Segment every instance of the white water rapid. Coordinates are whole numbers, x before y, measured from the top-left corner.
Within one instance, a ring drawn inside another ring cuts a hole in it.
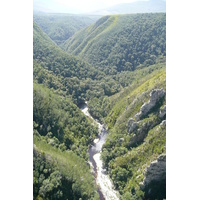
[[[107,133],[102,124],[101,124],[96,120],[92,117],[88,111],[87,102],[86,103],[86,104],[81,107],[81,110],[85,115],[93,120],[93,122],[97,124],[99,129],[99,137],[94,140],[93,143],[94,143],[92,147],[89,150],[90,161],[92,166],[93,166],[95,181],[96,179],[96,183],[99,187],[98,194],[99,192],[100,200],[119,200],[119,193],[115,190],[112,182],[108,175],[105,173],[105,169],[102,168],[103,164],[101,159],[100,158],[101,154],[101,150],[107,136]]]

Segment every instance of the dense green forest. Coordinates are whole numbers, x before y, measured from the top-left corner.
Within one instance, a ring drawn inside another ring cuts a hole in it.
[[[91,121],[84,115],[73,101],[72,95],[67,95],[68,93],[65,81],[66,81],[60,73],[56,73],[54,67],[64,67],[69,70],[71,70],[75,75],[82,73],[79,71],[73,70],[75,67],[86,68],[85,64],[72,57],[66,55],[54,42],[43,33],[39,27],[34,23],[34,28],[33,37],[34,35],[33,51],[34,65],[33,63],[34,79],[33,98],[34,142],[34,199],[86,199],[96,199],[98,196],[93,178],[91,174],[89,165],[87,164],[88,158],[87,149],[88,151],[88,146],[96,136],[98,134],[96,126],[92,125]],[[65,62],[65,66],[63,66],[61,61]],[[72,87],[76,85],[71,83]],[[77,169],[73,167],[77,165]],[[71,75],[73,82],[73,75]]]
[[[49,136],[52,138],[50,141],[63,149],[71,149],[75,152],[81,157],[85,158],[87,160],[86,156],[87,150],[87,146],[94,140],[97,135],[97,129],[91,125],[89,121],[82,112],[80,112],[79,108],[68,99],[55,94],[50,90],[39,84],[34,84],[33,95],[33,120],[38,126],[34,128],[42,135],[45,136]]]
[[[73,35],[73,34],[79,30],[84,28],[95,22],[101,16],[87,16],[64,14],[35,14],[33,17],[34,20],[40,27],[56,44],[60,45]]]
[[[144,171],[158,156],[165,153],[166,129],[164,123],[167,114],[161,116],[166,104],[166,73],[165,62],[166,52],[165,13],[157,14],[142,14],[105,16],[99,19],[86,17],[80,20],[79,16],[55,15],[34,16],[33,29],[33,138],[33,184],[34,194],[33,198],[37,200],[56,199],[98,199],[97,187],[88,162],[89,158],[88,149],[98,134],[97,126],[81,112],[80,107],[87,101],[90,114],[108,127],[108,136],[102,150],[101,156],[105,167],[113,182],[115,187],[120,193],[120,198],[124,200],[135,199],[157,199],[166,198],[162,183],[160,188],[154,185],[142,188],[140,183],[145,181]],[[149,103],[154,93],[163,95],[153,104]],[[60,29],[65,30],[66,34],[62,35]],[[147,104],[154,105],[149,109]],[[87,28],[78,31],[83,27]],[[160,193],[155,193],[159,189]]]
[[[64,43],[63,48],[64,49],[71,54],[76,55],[93,65],[96,66],[108,74],[110,69],[117,71],[133,71],[138,65],[147,66],[165,60],[166,52],[166,14],[162,13],[156,14],[146,14],[118,15],[104,16],[94,24],[77,33]]]
[[[69,95],[72,97],[75,104],[80,105],[84,103],[85,99],[89,100],[91,98],[103,96],[107,95],[111,95],[119,91],[120,85],[110,76],[105,76],[107,75],[89,64],[74,57],[69,55],[63,51],[34,23],[33,32],[33,47],[34,69],[34,80],[38,82],[46,85],[50,88],[53,88],[64,95]],[[57,84],[54,83],[57,82]]]
[[[52,140],[51,136],[40,136],[39,132],[34,128],[34,133],[33,140],[34,144],[33,151],[33,195],[34,199],[40,200],[45,199],[70,199],[68,200],[81,199],[87,200],[90,199],[97,200],[98,196],[95,185],[93,177],[88,166],[84,160],[76,155],[73,151],[66,151],[61,148],[56,147],[59,143],[58,141],[54,143],[48,141]]]

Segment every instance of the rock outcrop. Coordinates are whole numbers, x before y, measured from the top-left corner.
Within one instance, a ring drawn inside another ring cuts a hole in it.
[[[166,120],[164,120],[160,123],[160,127],[161,127],[164,126],[162,127],[166,126]]]
[[[139,129],[135,130],[135,134],[136,133],[135,135],[134,133],[130,140],[130,145],[134,145],[143,141],[147,134],[150,128],[152,128],[153,125],[152,122],[148,121],[150,122],[143,123],[141,127]]]
[[[136,122],[131,118],[130,118],[127,123],[127,127],[128,131],[129,134],[133,132],[133,131],[137,129],[137,127],[138,123]]]
[[[159,118],[163,119],[162,118],[166,115],[166,104],[161,110],[160,108]]]
[[[166,180],[166,154],[161,154],[155,161],[151,162],[151,164],[145,169],[144,174],[145,178],[143,183],[140,183],[140,187],[143,189],[147,186],[152,182],[161,182]]]
[[[158,102],[165,96],[165,91],[162,89],[155,89],[151,91],[150,96],[150,100],[146,103],[143,104],[140,109],[140,112],[135,115],[136,122],[137,121],[138,121],[143,117],[149,113],[151,109],[155,107]]]
[[[161,155],[146,168],[144,172],[144,181],[139,183],[140,187],[144,192],[144,199],[166,199],[166,155],[164,154],[165,155]]]

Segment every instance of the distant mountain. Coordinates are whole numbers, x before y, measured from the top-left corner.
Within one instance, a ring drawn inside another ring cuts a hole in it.
[[[139,13],[153,13],[162,12],[166,12],[166,1],[164,0],[143,0],[139,1],[136,1],[131,3],[127,3],[119,4],[103,10],[97,10],[97,11],[93,13],[101,15],[118,14],[122,14]]]
[[[77,56],[94,66],[98,67],[99,69],[107,74],[108,69],[112,68],[117,70],[118,72],[123,71],[133,71],[136,67],[141,65],[148,66],[156,63],[158,59],[166,57],[166,13],[146,13],[144,14],[136,14],[118,15],[104,16],[95,23],[73,35],[71,38],[66,41],[62,47],[64,49],[69,53]]]

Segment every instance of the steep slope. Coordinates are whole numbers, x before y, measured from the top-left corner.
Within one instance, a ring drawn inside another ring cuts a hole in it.
[[[90,172],[89,166],[85,162],[84,160],[76,155],[71,151],[64,151],[57,148],[51,144],[48,144],[47,141],[52,139],[47,137],[41,137],[36,130],[34,130],[33,143],[34,141],[33,156],[33,199],[58,199],[62,200],[67,199],[72,200],[76,199],[93,200],[97,200],[98,198],[93,177]]]
[[[71,100],[60,96],[55,94],[47,88],[39,84],[34,84],[33,95],[33,118],[34,122],[38,125],[36,129],[40,134],[40,135],[44,135],[51,134],[51,136],[57,138],[60,143],[63,143],[66,149],[73,149],[76,153],[82,157],[86,158],[87,146],[90,144],[97,134],[97,129],[93,126],[91,124],[79,109]]]
[[[81,61],[73,56],[68,55],[68,54],[58,47],[46,34],[38,27],[36,23],[33,23],[33,58],[35,62],[39,63],[43,67],[47,69],[52,71],[53,73],[57,75],[61,73],[63,71],[62,76],[67,77],[73,77],[86,78],[86,77],[91,78],[95,78],[95,75],[100,71],[98,71],[93,67],[82,61]]]
[[[89,82],[94,79],[98,79],[105,74],[86,63],[78,59],[73,56],[69,56],[67,53],[62,50],[34,23],[33,26],[33,48],[34,70],[34,79],[39,83],[45,83],[50,88],[54,87],[54,89],[59,89],[62,93],[66,94],[71,95],[75,103],[78,105],[84,102],[85,95],[87,87],[88,87],[85,82]],[[52,82],[53,76],[57,81],[58,85],[55,86],[54,82]]]
[[[76,105],[81,105],[85,100],[89,101],[93,99],[94,102],[97,99],[102,101],[104,97],[112,95],[120,91],[122,87],[126,86],[132,82],[133,75],[128,72],[124,72],[119,74],[116,69],[112,68],[107,68],[107,71],[103,72],[98,69],[93,67],[87,63],[80,60],[73,56],[69,55],[58,47],[34,22],[33,42],[34,74],[34,80],[36,83],[43,84],[50,88],[54,89],[56,93],[64,96],[67,95],[71,97]],[[96,116],[99,118],[100,116],[97,112]]]
[[[88,158],[87,149],[97,134],[97,128],[83,114],[78,107],[87,100],[89,112],[96,118],[105,123],[109,129],[109,134],[102,151],[102,157],[105,166],[116,187],[119,191],[123,200],[134,199],[160,199],[165,198],[165,184],[166,178],[165,173],[166,151],[165,147],[166,133],[166,88],[165,57],[165,14],[141,14],[143,15],[106,16],[97,21],[94,25],[79,32],[67,42],[69,52],[79,56],[79,59],[62,51],[34,22],[33,27],[34,87],[33,91],[34,149],[34,199],[98,199],[95,186],[87,164]],[[95,67],[91,66],[86,61],[93,63]],[[87,60],[81,62],[81,58]]]
[[[90,99],[89,103],[88,101],[89,112],[103,123],[105,123],[105,119],[109,117],[110,115],[109,113],[115,104],[117,102],[121,99],[128,95],[128,93],[136,87],[143,83],[147,80],[149,79],[165,67],[165,63],[158,63],[158,64],[147,66],[149,67],[137,68],[136,70],[129,72],[130,71],[119,72],[115,75],[112,76],[115,81],[120,85],[121,85],[121,88],[119,92],[112,96],[113,95],[104,96],[100,98],[96,98]],[[114,125],[115,122],[117,118],[124,108],[125,108],[126,104],[123,103],[116,107],[115,111],[110,118],[110,122],[108,124],[108,119],[106,123],[110,126]],[[105,89],[109,86],[106,84],[101,84]]]
[[[93,16],[95,17],[87,16],[72,15],[66,14],[35,14],[33,17],[34,20],[40,27],[56,44],[60,45],[69,38],[76,32],[79,30],[84,28],[95,22],[101,16]]]
[[[157,159],[161,154],[165,156],[166,150],[166,102],[165,98],[166,94],[166,77],[165,66],[160,69],[155,71],[150,75],[144,76],[139,82],[137,81],[120,93],[110,98],[110,111],[105,120],[109,128],[109,134],[108,136],[102,152],[102,158],[107,169],[116,187],[120,192],[123,199],[161,199],[166,198],[166,172],[165,165],[152,168],[153,165],[158,162]],[[154,168],[159,169],[154,172]],[[161,170],[159,175],[158,176],[159,170]]]
[[[91,64],[100,68],[100,69],[105,71],[109,68],[113,68],[120,72],[121,71],[132,71],[138,66],[147,66],[163,60],[166,55],[166,14],[162,13],[156,14],[143,14],[121,15],[114,15],[102,17],[94,24],[77,33],[63,44],[63,48],[68,52],[74,55],[77,55]]]
[[[86,162],[88,161],[88,145],[92,143],[98,132],[96,127],[84,115],[74,103],[78,101],[79,94],[73,94],[77,90],[69,88],[76,85],[69,81],[74,79],[77,76],[83,77],[83,71],[88,69],[85,63],[81,62],[75,58],[68,55],[64,52],[34,23],[33,54],[34,52],[34,77],[33,100],[33,121],[34,128],[33,135],[33,163],[34,167],[33,176],[33,188],[34,190],[33,199],[86,199],[98,199],[97,189],[89,166]],[[62,70],[68,70],[68,77],[64,74],[61,75]],[[89,72],[85,71],[86,75]]]
[[[91,123],[71,100],[55,94],[49,89],[39,84],[34,84],[33,93],[33,113],[34,137],[33,135],[34,158],[33,162],[34,166],[34,199],[75,199],[80,198],[85,199],[92,199],[96,196],[98,196],[93,178],[90,172],[90,167],[85,163],[88,159],[88,145],[91,143],[98,133],[97,128]]]

